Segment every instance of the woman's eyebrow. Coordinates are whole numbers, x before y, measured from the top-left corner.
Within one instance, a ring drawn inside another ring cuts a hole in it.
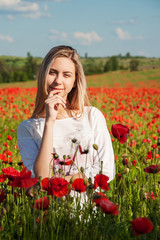
[[[67,73],[74,74],[72,73],[74,72],[70,71],[67,70],[62,72]],[[58,70],[51,67],[50,70],[51,71],[52,70],[53,71],[57,71],[58,73]]]
[[[64,71],[64,73],[68,73],[73,74],[71,71]]]
[[[52,68],[50,68],[50,70],[57,71],[56,69]]]

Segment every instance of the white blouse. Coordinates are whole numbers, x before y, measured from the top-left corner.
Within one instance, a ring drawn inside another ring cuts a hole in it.
[[[103,161],[103,168],[102,173],[109,177],[109,181],[113,180],[115,173],[115,165],[114,156],[111,139],[107,128],[106,121],[102,113],[97,108],[89,106],[91,107],[85,107],[83,116],[79,119],[73,117],[64,119],[56,119],[53,130],[53,152],[59,155],[59,159],[63,159],[63,155],[70,155],[71,157],[75,156],[75,160],[73,165],[67,166],[63,166],[66,175],[70,174],[74,174],[81,170],[79,169],[83,167],[85,176],[88,178],[90,177],[94,182],[94,177],[99,173],[101,164],[100,162]],[[39,151],[43,134],[45,122],[45,118],[39,118],[35,119],[29,119],[24,121],[19,124],[17,131],[17,137],[19,149],[24,166],[26,166],[27,169],[32,171],[32,175],[34,178],[34,173],[33,169],[35,161]],[[82,151],[86,150],[87,154],[81,154],[79,147],[80,144]],[[93,144],[95,144],[98,146],[98,150],[93,149]]]

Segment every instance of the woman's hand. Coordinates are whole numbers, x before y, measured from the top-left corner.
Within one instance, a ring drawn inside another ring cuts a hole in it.
[[[79,172],[78,173],[71,175],[66,176],[63,178],[69,182],[73,182],[75,179],[79,178],[83,178],[86,182],[88,185],[88,179],[87,178],[83,173]]]
[[[55,121],[57,116],[59,104],[60,105],[64,108],[66,107],[66,102],[62,97],[57,94],[63,92],[60,90],[54,90],[49,93],[48,97],[45,102],[46,114],[46,122],[51,120],[53,122]]]

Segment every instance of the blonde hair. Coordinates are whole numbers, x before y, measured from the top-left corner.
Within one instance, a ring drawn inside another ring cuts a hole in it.
[[[62,46],[57,46],[52,48],[45,57],[42,63],[39,71],[38,82],[36,100],[35,104],[35,108],[31,117],[32,118],[36,118],[45,111],[45,101],[48,95],[46,78],[48,73],[49,73],[50,67],[53,61],[57,58],[61,57],[65,57],[71,59],[75,65],[75,70],[76,74],[75,79],[75,85],[74,87],[68,95],[67,99],[69,103],[69,108],[72,112],[73,113],[75,111],[81,114],[82,114],[84,110],[84,106],[88,106],[90,105],[87,94],[86,89],[86,81],[82,64],[79,56],[76,51],[76,50],[69,46],[60,45]]]

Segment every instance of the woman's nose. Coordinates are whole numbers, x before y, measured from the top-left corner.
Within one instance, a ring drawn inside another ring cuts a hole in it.
[[[62,82],[62,76],[59,74],[58,73],[55,80],[55,84],[56,83],[60,85]]]

